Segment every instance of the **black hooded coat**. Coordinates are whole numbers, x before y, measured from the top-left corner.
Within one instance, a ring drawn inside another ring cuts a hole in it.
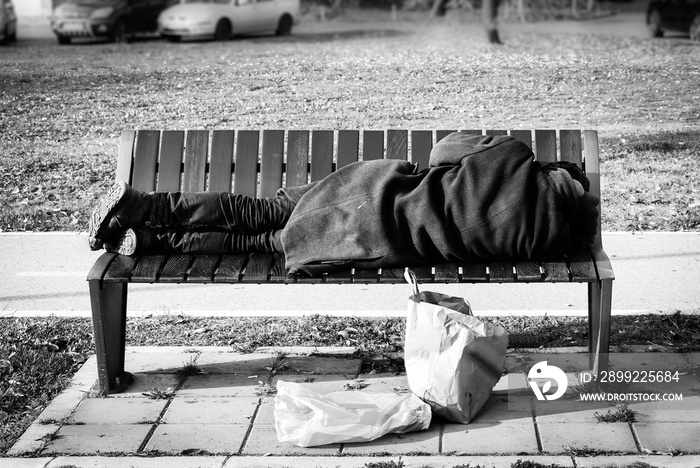
[[[480,136],[452,133],[436,144],[431,153],[429,168],[420,171],[408,161],[380,160],[354,163],[340,169],[318,182],[304,186],[281,189],[297,204],[280,237],[290,271],[317,275],[345,268],[386,268],[484,260],[519,259],[545,260],[559,257],[571,247],[570,223],[577,209],[577,199],[573,179],[560,173],[543,170],[530,149],[523,143],[509,136]]]

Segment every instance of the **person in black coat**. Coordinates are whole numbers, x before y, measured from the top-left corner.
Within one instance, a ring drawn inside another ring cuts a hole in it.
[[[316,275],[346,268],[383,268],[429,265],[446,262],[511,259],[548,260],[586,246],[596,233],[598,200],[588,193],[588,180],[576,165],[561,162],[541,166],[525,144],[509,136],[477,136],[454,132],[437,143],[431,153],[429,167],[423,170],[406,161],[392,160],[361,161],[344,167],[316,183],[280,189],[276,197],[259,199],[226,193],[144,193],[135,191],[121,181],[98,205],[93,214],[90,232],[91,246],[131,254],[141,251],[219,253],[284,252],[289,271]]]

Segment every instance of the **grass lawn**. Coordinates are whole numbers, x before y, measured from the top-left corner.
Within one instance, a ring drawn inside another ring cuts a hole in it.
[[[569,23],[504,24],[505,47],[488,46],[478,23],[448,19],[425,23],[424,18],[390,22],[383,13],[372,19],[302,24],[291,38],[261,37],[227,41],[173,44],[158,40],[143,40],[127,45],[85,44],[66,47],[50,42],[28,42],[4,49],[0,59],[0,174],[4,180],[0,190],[0,231],[86,230],[89,209],[113,179],[119,134],[123,129],[280,128],[302,129],[381,128],[592,128],[600,131],[604,230],[695,230],[700,223],[700,135],[700,98],[698,46],[685,38],[645,39],[616,33],[636,25],[644,18],[623,16]]]

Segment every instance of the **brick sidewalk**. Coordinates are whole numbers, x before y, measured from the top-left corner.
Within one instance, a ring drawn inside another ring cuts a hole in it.
[[[289,456],[304,456],[319,460],[363,459],[368,456],[409,457],[418,455],[433,460],[454,459],[453,467],[463,457],[505,455],[531,461],[544,455],[554,463],[569,467],[574,458],[586,457],[578,466],[584,466],[589,456],[656,454],[656,461],[665,454],[700,453],[700,411],[658,411],[642,405],[630,405],[638,414],[637,422],[600,423],[595,416],[612,408],[602,403],[595,405],[570,401],[565,411],[552,412],[509,406],[509,395],[528,388],[524,376],[515,372],[519,355],[509,356],[510,377],[502,378],[487,404],[470,425],[460,425],[435,419],[427,431],[398,435],[392,434],[368,443],[338,444],[313,448],[303,448],[277,441],[273,418],[274,396],[268,393],[279,379],[306,383],[322,393],[341,390],[359,377],[369,384],[363,391],[389,392],[408,388],[405,376],[390,373],[361,374],[361,360],[348,357],[289,355],[283,358],[284,366],[273,374],[275,355],[266,353],[234,354],[227,348],[128,348],[125,368],[135,374],[135,382],[126,392],[106,398],[92,398],[90,392],[96,380],[96,364],[93,356],[76,375],[73,385],[58,396],[7,454],[11,456],[70,457],[107,455],[160,457],[186,455],[204,458],[208,461],[200,466],[235,466],[247,457],[267,456],[269,466]],[[696,377],[692,378],[675,390],[684,392],[691,407],[700,408]],[[650,367],[679,366],[674,354],[648,353]],[[157,389],[163,392],[170,388],[164,399],[151,399],[144,395]],[[196,367],[191,375],[181,376],[177,371],[194,362]]]

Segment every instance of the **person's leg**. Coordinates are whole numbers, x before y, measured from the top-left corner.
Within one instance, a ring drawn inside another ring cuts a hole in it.
[[[192,253],[209,254],[243,254],[256,252],[261,253],[283,253],[280,237],[281,231],[277,230],[256,234],[242,234],[224,231],[205,231],[171,230],[163,231],[152,229],[130,229],[125,231],[115,244],[105,244],[106,250],[124,255],[173,253],[180,254]]]
[[[500,0],[483,0],[482,5],[482,20],[486,29],[488,39],[490,43],[497,44],[502,44],[498,32],[498,11]]]
[[[133,227],[166,228],[177,227],[223,229],[234,233],[253,234],[281,228],[285,225],[295,205],[289,198],[282,194],[272,198],[253,198],[237,194],[210,192],[193,192],[179,193],[159,192],[147,193],[136,191],[124,182],[118,182],[112,189],[107,196],[103,198],[93,212],[90,222],[89,243],[94,250],[100,249],[104,241],[116,240],[126,229]]]

